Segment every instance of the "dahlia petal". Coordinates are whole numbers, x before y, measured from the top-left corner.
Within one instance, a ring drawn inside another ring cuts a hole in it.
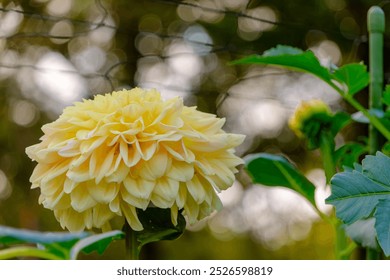
[[[107,137],[98,137],[87,140],[81,143],[79,148],[81,153],[89,154],[91,152],[95,150],[99,147],[106,141]]]
[[[174,159],[181,161],[186,161],[186,157],[185,154],[172,147],[171,145],[163,144],[162,146],[166,149],[169,154],[174,157]]]
[[[164,103],[164,109],[160,113],[153,121],[150,125],[151,126],[152,126],[158,123],[170,124],[173,123],[177,125],[183,124],[182,123],[179,117],[181,113],[183,106],[183,104],[180,98],[176,97],[169,100]]]
[[[113,200],[117,195],[119,191],[119,187],[117,183],[108,183],[104,181],[99,182],[101,183],[96,184],[94,180],[91,180],[86,182],[85,187],[87,189],[89,196],[91,196],[96,202],[100,203],[107,204]]]
[[[167,151],[161,150],[155,154],[149,161],[144,162],[143,166],[144,167],[139,170],[139,176],[145,179],[152,180],[158,179],[159,178],[165,175],[167,168],[170,168],[170,160],[166,152]]]
[[[128,155],[127,160],[125,157],[124,160],[125,164],[129,167],[131,167],[137,165],[141,159],[141,155],[138,151],[138,150],[133,147],[129,147],[128,151]]]
[[[197,175],[195,175],[191,180],[187,182],[187,188],[192,197],[195,201],[195,202],[199,204],[203,202],[204,201],[206,197],[206,193],[202,184],[199,178],[201,177]],[[203,183],[207,181],[203,180]]]
[[[44,180],[45,181],[49,181],[63,174],[68,171],[67,170],[69,165],[69,162],[70,161],[66,160],[53,165],[48,165],[42,164],[37,166],[34,170],[30,179],[31,182],[36,182]]]
[[[63,190],[64,188],[64,192],[68,194],[72,192],[72,191],[78,184],[78,183],[72,180],[67,177],[65,180]]]
[[[151,200],[151,201],[153,204],[155,206],[162,209],[166,209],[172,207],[174,202],[175,201],[170,200],[155,193],[152,193]]]
[[[122,188],[121,191],[121,195],[122,199],[130,205],[132,205],[136,207],[137,208],[145,210],[149,205],[149,199],[145,199],[137,197],[134,196],[127,191],[126,188]]]
[[[104,224],[108,223],[109,220],[113,218],[115,214],[111,212],[108,206],[106,205],[101,204],[97,204],[92,210],[93,219],[93,223],[94,227],[101,228],[102,228]]]
[[[141,153],[141,157],[146,161],[150,160],[155,153],[157,148],[157,144],[155,141],[151,141],[149,142],[140,142],[139,144]]]
[[[47,202],[47,205],[43,205],[46,207],[44,208],[53,209],[64,209],[68,208],[71,203],[70,197],[69,195],[64,193],[65,192],[61,192],[56,198],[55,200],[51,201],[51,203]]]
[[[129,173],[130,169],[122,162],[121,161],[118,165],[116,164],[117,167],[115,168],[111,174],[107,174],[106,177],[105,181],[109,183],[112,182],[119,183],[123,182]],[[116,161],[120,161],[122,159],[118,157],[118,160]]]
[[[129,176],[128,177],[127,176],[123,182],[124,190],[125,188],[128,193],[137,198],[145,199],[149,199],[155,185],[155,182],[142,179],[135,179]]]
[[[45,149],[42,149],[36,152],[26,149],[26,153],[32,158],[42,163],[48,164],[52,164],[57,162],[61,160],[62,159],[60,155],[58,153],[57,149],[49,148]]]
[[[152,195],[151,200],[155,206],[163,208],[168,208],[172,206],[176,199],[179,189],[179,182],[168,178],[159,178],[161,179],[157,180]]]
[[[54,213],[62,228],[66,228],[71,232],[76,232],[84,230],[86,226],[85,223],[84,213],[80,213],[70,208],[69,208],[65,210],[54,210]]]
[[[87,186],[84,184],[80,184],[70,193],[71,201],[71,205],[74,210],[80,213],[96,205],[97,203],[89,194]]]
[[[192,150],[200,152],[212,152],[216,151],[229,149],[239,145],[242,143],[245,137],[244,135],[229,134],[223,133],[225,134],[220,134],[212,135],[208,136],[208,140],[201,140],[191,139],[188,143]]]
[[[176,226],[178,224],[177,219],[178,221],[178,209],[177,205],[174,204],[171,208],[171,218],[172,224]]]
[[[90,179],[91,177],[89,171],[89,170],[86,166],[86,164],[81,165],[83,166],[78,166],[73,169],[69,169],[66,175],[69,179],[74,181],[77,182],[84,182]]]
[[[188,220],[190,224],[194,224],[198,219],[199,211],[199,204],[197,204],[191,196],[187,196],[186,204],[184,206],[184,210],[185,214],[188,218]]]
[[[143,227],[141,223],[138,218],[135,207],[132,206],[127,204],[121,204],[121,209],[125,217],[127,222],[133,230],[138,231],[144,230],[143,229]]]
[[[107,145],[107,146],[111,146],[109,147],[113,146],[118,143],[118,141],[121,136],[122,135],[116,135],[116,137],[115,135]]]
[[[121,215],[120,204],[120,200],[118,196],[116,197],[111,201],[110,200],[109,207],[109,208],[112,212],[118,214],[116,215]]]
[[[171,179],[179,181],[184,182],[191,180],[194,175],[194,169],[193,165],[182,161],[173,161],[170,169],[167,173],[167,177],[171,178]]]
[[[79,140],[84,140],[89,139],[91,135],[90,132],[92,131],[88,130],[78,130],[76,133],[76,138]]]
[[[66,178],[65,176],[61,176],[54,178],[51,180],[46,182],[41,181],[41,186],[40,184],[41,192],[42,194],[46,196],[52,196],[56,194],[54,193],[58,193],[62,191],[62,187]]]
[[[98,165],[97,172],[98,172],[96,177],[95,178],[96,183],[99,183],[106,174],[109,171],[113,164],[113,159],[116,148],[115,146],[114,148],[110,149],[110,150],[106,155],[103,162],[99,167]]]
[[[176,204],[179,209],[182,209],[184,207],[187,197],[187,187],[185,183],[181,182],[179,185],[178,196],[177,194],[176,200]]]
[[[75,140],[72,139],[67,142],[66,146],[63,147],[58,150],[58,154],[62,157],[72,157],[76,156],[80,154],[80,151],[78,145],[79,143]],[[44,156],[42,155],[36,154],[39,156]],[[43,149],[42,151],[44,151]]]

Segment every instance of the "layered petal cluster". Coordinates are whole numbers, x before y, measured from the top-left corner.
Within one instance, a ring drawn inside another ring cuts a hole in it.
[[[62,227],[74,231],[95,228],[108,229],[112,219],[118,216],[123,217],[135,231],[144,229],[137,216],[137,209],[144,210],[148,207],[170,208],[172,221],[176,224],[179,209],[193,223],[221,208],[221,203],[216,193],[231,186],[235,178],[236,166],[242,163],[241,159],[234,155],[234,148],[243,142],[244,135],[226,133],[222,130],[225,120],[218,118],[214,115],[197,111],[195,107],[185,107],[181,98],[163,100],[156,90],[145,91],[139,88],[95,96],[93,100],[84,100],[64,109],[63,113],[57,120],[42,127],[44,133],[39,144],[28,147],[25,151],[30,158],[38,163],[30,179],[33,188],[40,188],[39,202],[46,208],[53,210]]]

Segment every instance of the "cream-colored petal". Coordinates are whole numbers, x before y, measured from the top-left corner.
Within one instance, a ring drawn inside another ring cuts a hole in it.
[[[149,199],[153,190],[155,185],[155,181],[150,181],[139,178],[140,179],[135,179],[129,176],[128,175],[123,182],[123,186],[126,190],[128,193],[137,198],[145,199]]]
[[[176,198],[178,194],[179,188],[179,182],[175,180],[173,180],[167,177],[163,177],[158,180],[157,180],[154,188],[153,193],[162,197],[169,201],[174,201]]]
[[[89,170],[85,163],[83,165],[70,170],[66,173],[67,178],[68,178],[73,181],[78,183],[87,181],[92,178],[91,177],[89,173]]]
[[[114,147],[109,150],[109,152],[108,150],[101,165],[97,166],[97,175],[95,178],[95,182],[98,183],[102,180],[112,167],[114,164],[113,160],[114,158],[114,154],[116,150],[116,147]]]
[[[33,173],[31,180],[36,181],[40,180],[44,182],[50,181],[55,178],[64,174],[68,170],[69,166],[69,161],[67,160],[62,161],[64,162],[60,162],[54,165],[51,165],[51,168],[48,168],[38,169],[37,173]],[[35,178],[32,177],[34,176]]]
[[[89,194],[87,186],[85,184],[81,184],[75,188],[70,194],[71,200],[71,205],[74,210],[78,212],[82,212],[96,205],[97,204],[95,200]]]
[[[172,224],[176,226],[178,224],[177,219],[178,221],[178,209],[177,205],[174,204],[171,208],[171,218]]]
[[[129,175],[130,170],[131,169],[127,166],[122,162],[121,161],[111,174],[106,176],[105,181],[108,182],[112,182],[119,183],[123,182],[128,175]]]
[[[67,177],[64,182],[64,187],[63,185],[64,192],[68,194],[72,192],[72,191],[78,184],[79,183],[72,180]]]
[[[176,198],[176,205],[177,205],[179,209],[181,209],[183,208],[187,198],[187,188],[186,183],[180,182],[179,187],[178,194]]]
[[[166,171],[170,168],[171,160],[168,156],[166,151],[165,150],[161,150],[155,154],[149,161],[144,162],[142,168],[139,169],[139,176],[142,178],[149,180],[154,180],[159,178],[165,175]]]
[[[113,218],[115,214],[111,212],[110,208],[106,205],[101,204],[97,204],[92,210],[92,214],[93,226],[97,228],[104,228],[102,227],[106,224],[110,224],[107,222]]]
[[[84,154],[88,154],[95,150],[99,147],[106,141],[107,137],[103,136],[101,137],[95,137],[86,141],[81,142],[80,145],[80,152]]]
[[[99,203],[106,204],[110,203],[116,197],[118,193],[120,188],[118,184],[116,183],[108,183],[104,180],[100,181],[100,183],[96,184],[94,180],[89,180],[91,181],[86,182],[85,187],[88,191],[88,195],[94,199],[92,200],[94,200]]]
[[[135,144],[129,145],[122,141],[120,144],[120,154],[124,162],[128,167],[132,167],[139,163],[139,162],[141,159],[141,154],[138,149],[135,148],[136,145],[139,145],[138,142],[133,143]]]
[[[121,203],[120,198],[121,197],[117,196],[111,201],[110,201],[109,205],[109,209],[114,213],[120,216],[121,214],[122,216],[121,207],[120,209]]]
[[[67,209],[71,204],[71,200],[69,195],[63,192],[62,192],[54,199],[56,200],[51,201],[51,204],[49,205],[45,205],[44,204],[45,208],[52,209],[59,209],[57,210],[63,209]]]
[[[186,147],[183,140],[180,140],[182,141],[163,143],[161,144],[170,155],[171,156],[179,161],[185,161],[189,163],[191,163],[195,161],[195,156],[193,152]]]
[[[205,199],[207,194],[206,193],[203,185],[201,184],[207,182],[207,184],[209,183],[205,180],[199,180],[200,176],[196,175],[191,180],[187,182],[187,188],[192,197],[195,201],[195,202],[199,204],[203,202]]]
[[[190,195],[187,195],[186,203],[184,206],[184,212],[187,217],[190,224],[193,224],[198,221],[199,210],[199,206]]]
[[[81,231],[85,229],[85,221],[84,214],[82,213],[77,212],[74,210],[70,208],[69,208],[65,210],[55,210],[54,213],[62,228],[66,228],[71,232],[77,232]]]
[[[141,223],[138,218],[135,207],[131,206],[127,204],[122,204],[121,207],[121,209],[125,217],[127,222],[132,229],[136,231],[140,231],[143,230],[143,227]]]
[[[174,202],[175,201],[169,200],[165,197],[163,197],[157,194],[153,193],[151,197],[151,201],[156,207],[164,209],[171,208]]]
[[[151,159],[155,153],[157,149],[157,142],[155,141],[149,141],[147,142],[139,142],[141,152],[141,156],[143,160],[147,161]]]
[[[54,193],[58,193],[62,192],[63,188],[63,185],[66,177],[64,176],[60,176],[58,177],[51,179],[53,180],[43,182],[42,180],[40,187],[41,189],[41,193],[45,196],[52,196],[56,194]]]
[[[122,187],[121,190],[121,196],[124,202],[125,202],[136,207],[137,208],[145,210],[149,205],[150,200],[137,197],[129,193],[125,187]]]
[[[175,202],[179,189],[179,182],[172,180],[168,178],[160,178],[156,183],[155,187],[152,194],[151,199],[152,203],[156,206],[162,208],[170,208]]]
[[[194,175],[194,168],[193,164],[181,161],[172,161],[172,163],[171,167],[167,173],[167,177],[168,177],[174,180],[184,182],[188,181],[192,179]]]

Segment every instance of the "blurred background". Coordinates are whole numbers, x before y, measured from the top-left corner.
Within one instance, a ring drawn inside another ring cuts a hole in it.
[[[29,177],[35,165],[25,156],[25,148],[36,143],[41,135],[41,126],[56,119],[65,107],[76,101],[113,90],[133,87],[156,88],[166,97],[182,96],[187,106],[197,105],[200,110],[213,113],[226,118],[225,130],[248,135],[237,151],[238,156],[259,152],[283,154],[292,160],[316,184],[318,203],[326,213],[331,210],[323,201],[329,194],[318,154],[306,151],[304,143],[296,138],[288,128],[287,122],[295,107],[303,100],[321,98],[335,110],[351,110],[332,89],[314,77],[269,67],[231,66],[228,62],[246,55],[262,52],[281,43],[313,51],[324,65],[364,61],[367,65],[367,39],[366,14],[371,5],[380,5],[390,18],[390,1],[356,0],[201,0],[197,1],[161,0],[82,0],[29,0],[13,1],[1,0],[0,8],[0,225],[48,231],[62,230],[51,212],[38,204],[39,190],[30,190]],[[320,220],[307,203],[289,190],[252,185],[246,174],[241,170],[233,187],[220,194],[225,207],[222,211],[190,228],[177,241],[166,241],[146,246],[142,258],[154,259],[332,259],[333,234],[330,228]],[[124,255],[123,243],[119,241],[112,244],[103,256],[87,255],[82,258],[121,259]],[[354,126],[346,129],[337,139],[339,144],[365,133],[365,127]],[[390,51],[389,30],[385,34],[385,58]],[[385,81],[388,82],[390,72],[385,59]],[[366,100],[364,92],[357,97],[365,104]]]

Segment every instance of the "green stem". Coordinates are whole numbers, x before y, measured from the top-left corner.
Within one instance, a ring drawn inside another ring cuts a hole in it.
[[[335,247],[336,255],[336,259],[343,260],[349,259],[349,255],[351,252],[348,254],[345,253],[349,251],[348,249],[349,245],[347,239],[348,241],[348,238],[343,227],[342,223],[338,223],[335,225],[336,237],[336,242]]]
[[[381,253],[377,250],[369,248],[366,248],[366,260],[380,260],[381,258]]]
[[[0,259],[5,260],[5,259],[9,259],[21,257],[33,257],[42,259],[53,260],[59,260],[63,259],[58,256],[42,250],[36,248],[25,246],[19,246],[21,247],[16,247],[4,249],[0,251]]]
[[[320,136],[320,148],[326,179],[327,184],[329,184],[331,179],[337,172],[333,156],[335,147],[334,140],[332,135],[329,131],[323,130]],[[354,247],[351,249],[351,244],[348,240],[348,238],[343,227],[339,220],[330,222],[335,230],[335,255],[336,259],[348,259]]]
[[[354,99],[352,95],[340,88],[335,84],[331,82],[324,80],[326,82],[343,97],[344,101],[345,100],[358,111],[359,111],[369,120],[370,124],[371,125],[381,133],[386,139],[390,141],[390,132],[376,116],[371,114],[368,110],[364,107],[355,99]]]
[[[383,10],[380,7],[374,6],[368,10],[367,24],[369,33],[369,67],[370,75],[369,98],[369,109],[383,109],[382,99],[383,85],[383,36],[385,29],[385,18]],[[369,134],[369,154],[375,154],[380,147],[381,137],[378,130],[389,140],[389,139],[370,119]],[[366,260],[380,259],[381,257],[380,253],[376,250],[368,248],[366,250]]]
[[[334,162],[333,156],[334,152],[334,141],[332,136],[329,132],[325,131],[322,131],[320,137],[320,147],[322,158],[326,179],[327,184],[328,184],[333,176],[336,172],[336,168]]]
[[[383,109],[382,99],[383,85],[383,36],[385,29],[385,19],[383,10],[380,7],[374,6],[368,10],[367,24],[369,33],[369,72],[370,76],[369,95],[369,109]],[[370,154],[374,154],[379,148],[380,136],[375,126],[370,124],[369,131],[369,144]]]
[[[380,121],[377,117],[373,115],[356,100],[350,95],[347,94],[339,89],[337,89],[337,90],[345,100],[357,110],[361,112],[369,120],[370,124],[378,130],[386,139],[390,141],[390,132]]]
[[[123,228],[123,230],[125,233],[125,237],[126,251],[125,253],[126,259],[133,260],[139,260],[139,254],[140,252],[139,247],[139,243],[136,236],[135,231],[129,226],[127,222],[126,222]]]

